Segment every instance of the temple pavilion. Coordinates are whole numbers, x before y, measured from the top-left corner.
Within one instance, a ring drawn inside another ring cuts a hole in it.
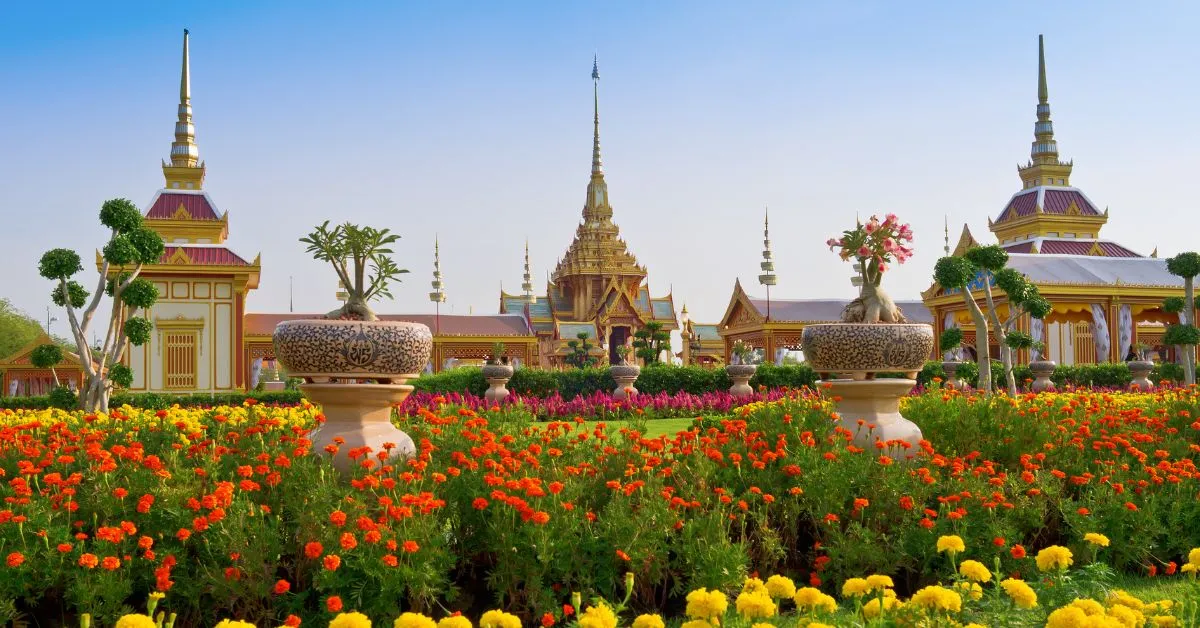
[[[523,294],[515,295],[500,291],[500,313],[519,313],[528,320],[538,339],[540,363],[543,367],[561,366],[570,350],[566,344],[584,333],[610,364],[618,361],[617,347],[627,344],[635,333],[651,322],[660,322],[663,330],[672,331],[678,329],[672,295],[652,299],[647,281],[647,271],[629,250],[614,221],[601,159],[598,105],[598,68],[593,64],[594,128],[591,172],[581,222],[577,227],[574,239],[552,273],[544,295],[533,295],[527,261]]]
[[[1160,308],[1165,297],[1181,295],[1182,279],[1167,272],[1165,260],[1140,254],[1100,235],[1109,216],[1107,207],[1102,211],[1083,191],[1070,183],[1074,163],[1061,161],[1050,115],[1044,44],[1039,35],[1038,100],[1030,162],[1017,168],[1022,188],[1011,196],[995,219],[988,219],[989,229],[1010,256],[1009,266],[1023,273],[1055,307],[1044,323],[1024,317],[1017,326],[1045,344],[1047,357],[1061,364],[1090,363],[1123,360],[1137,345],[1147,345],[1162,358],[1171,358],[1171,349],[1159,345],[1166,325],[1179,320]],[[976,332],[959,290],[945,290],[935,284],[921,295],[938,333],[952,325],[964,329],[964,346],[973,346]],[[956,247],[951,253],[947,236],[947,254],[960,255],[978,243],[965,226]],[[978,302],[983,305],[982,277],[969,287]],[[996,289],[1001,317],[1007,317],[1004,293]],[[998,355],[998,346],[993,342],[990,355]]]

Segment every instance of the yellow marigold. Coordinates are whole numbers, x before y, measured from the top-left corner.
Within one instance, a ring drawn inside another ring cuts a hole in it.
[[[1171,612],[1175,605],[1175,601],[1164,599],[1156,602],[1144,604],[1143,612],[1153,612],[1157,613],[1162,612]]]
[[[728,601],[724,593],[715,590],[711,591],[702,588],[693,591],[687,595],[687,602],[686,613],[689,618],[706,620],[715,617],[724,616],[728,605]]]
[[[1091,599],[1081,599],[1077,598],[1068,606],[1078,608],[1084,612],[1087,616],[1096,615],[1103,615],[1105,612],[1103,605],[1096,601]]]
[[[578,624],[580,628],[616,628],[617,624],[617,617],[611,608],[606,604],[602,602],[596,605],[591,606],[579,617]]]
[[[1200,548],[1195,548],[1189,551],[1188,558],[1188,563],[1200,567]]]
[[[966,624],[963,628],[987,628],[987,627],[981,624],[975,623],[968,623],[970,624]]]
[[[706,620],[690,620],[682,624],[680,628],[713,628],[713,624]]]
[[[745,579],[743,588],[743,592],[766,592],[766,587],[764,583],[761,579],[754,577]]]
[[[880,598],[876,597],[866,602],[863,606],[862,611],[865,618],[870,619],[874,618],[880,615],[881,611],[881,603]],[[886,596],[882,598],[882,608],[884,612],[893,610],[903,605],[895,596]]]
[[[774,598],[781,599],[790,598],[795,595],[796,589],[794,582],[789,577],[778,575],[772,575],[766,582],[767,593]]]
[[[1092,532],[1084,534],[1084,541],[1100,547],[1107,547],[1110,545],[1110,541],[1108,537],[1099,533]]]
[[[438,621],[437,628],[473,628],[470,620],[463,616],[459,615],[452,615],[444,618]]]
[[[964,595],[968,597],[972,600],[978,600],[982,598],[983,594],[983,590],[980,584],[973,582],[964,581],[956,584],[955,588],[959,590]]]
[[[419,613],[405,612],[393,621],[393,628],[436,628],[436,624],[431,618]]]
[[[958,593],[940,586],[934,585],[922,588],[910,598],[909,603],[931,610],[954,612],[961,612],[962,598]]]
[[[1136,610],[1141,610],[1145,605],[1143,601],[1131,595],[1126,591],[1118,589],[1111,592],[1107,599],[1107,603],[1110,608],[1118,605],[1127,607]]]
[[[257,628],[253,623],[237,620],[224,619],[215,626],[215,628]],[[370,627],[369,619],[365,626]],[[331,622],[330,626],[335,625]]]
[[[148,616],[143,614],[128,614],[119,618],[114,628],[156,628],[156,622]]]
[[[355,612],[349,613],[340,613],[333,618],[329,624],[329,628],[371,628],[371,621],[365,614]],[[238,626],[232,625],[224,626],[218,625],[218,628],[246,628],[250,626],[249,624]]]
[[[776,605],[764,588],[760,591],[750,591],[741,593],[736,599],[735,604],[737,612],[745,619],[764,619],[774,616],[776,612]]]
[[[1193,563],[1189,562],[1184,564],[1180,569],[1182,573],[1194,573],[1200,570],[1200,565]]]
[[[1118,619],[1122,625],[1128,628],[1139,628],[1143,626],[1145,622],[1145,616],[1138,610],[1122,605],[1119,604],[1111,606],[1108,610],[1108,616]]]
[[[661,616],[657,614],[644,614],[639,616],[633,621],[632,628],[665,628],[665,624]]]
[[[974,582],[987,582],[991,580],[992,575],[988,568],[978,561],[974,560],[964,560],[959,567],[959,573],[966,578]]]
[[[961,537],[954,535],[940,536],[936,545],[938,552],[949,552],[953,554],[965,551],[965,545]]]
[[[1174,615],[1158,615],[1150,617],[1150,621],[1157,627],[1162,628],[1175,628],[1179,626],[1179,621]]]
[[[1046,628],[1082,628],[1088,624],[1088,616],[1085,611],[1075,606],[1068,605],[1055,610],[1047,617]]]
[[[835,628],[831,625],[818,622],[812,622],[807,624],[807,628]]]
[[[521,623],[519,618],[513,615],[497,610],[491,610],[484,613],[479,621],[480,628],[521,628]]]
[[[793,601],[800,610],[807,610],[824,608],[831,611],[836,610],[836,602],[829,596],[823,593],[818,589],[811,587],[805,587],[797,590],[793,597]],[[831,609],[829,604],[830,601],[833,601]]]
[[[866,580],[871,589],[871,590],[886,589],[890,589],[894,587],[893,579],[890,576],[878,574],[867,576]]]
[[[1022,580],[1013,578],[1009,578],[1001,581],[1000,586],[1019,608],[1030,609],[1037,606],[1037,597],[1035,592]]]
[[[1054,570],[1060,571],[1065,570],[1073,563],[1073,556],[1070,550],[1064,547],[1056,545],[1052,545],[1043,549],[1037,554],[1036,561],[1037,567],[1044,572]]]
[[[751,628],[777,628],[773,624],[761,622],[757,623],[751,624]]]
[[[868,581],[863,578],[850,578],[843,583],[842,592],[843,598],[860,597],[864,596],[871,591],[871,587]]]

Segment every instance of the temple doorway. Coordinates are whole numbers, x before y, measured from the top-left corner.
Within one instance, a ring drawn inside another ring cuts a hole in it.
[[[609,335],[609,345],[608,349],[610,360],[610,365],[615,365],[623,363],[621,356],[617,353],[617,348],[625,344],[630,336],[630,331],[629,327],[621,326],[611,328]]]

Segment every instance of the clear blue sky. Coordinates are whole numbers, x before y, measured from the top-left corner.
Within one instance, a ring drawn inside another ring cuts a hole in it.
[[[1035,115],[1037,34],[1046,35],[1052,113],[1062,156],[1076,162],[1073,182],[1112,215],[1102,234],[1144,253],[1197,249],[1194,179],[1197,168],[1197,6],[1190,3],[1058,2],[1014,3],[818,2],[156,2],[132,3],[12,3],[0,25],[0,242],[6,267],[2,293],[33,315],[44,317],[50,285],[36,274],[37,258],[49,247],[68,246],[89,254],[104,237],[95,217],[102,200],[123,195],[144,206],[163,183],[159,163],[169,152],[177,99],[181,29],[191,28],[193,108],[201,157],[208,163],[207,191],[231,219],[230,247],[249,259],[262,252],[262,286],[250,299],[251,311],[287,311],[289,276],[296,276],[296,311],[327,311],[334,303],[334,274],[305,256],[297,238],[322,219],[349,220],[390,227],[404,236],[396,260],[412,272],[381,311],[426,312],[434,234],[439,234],[452,311],[495,312],[500,285],[519,291],[523,241],[529,236],[535,277],[541,281],[567,247],[580,217],[591,158],[591,55],[600,56],[602,142],[615,218],[632,250],[649,269],[652,291],[686,301],[694,318],[714,321],[723,314],[735,277],[756,286],[763,207],[770,205],[781,298],[850,296],[849,269],[821,244],[863,214],[892,211],[914,223],[918,255],[887,280],[895,298],[915,298],[930,282],[931,267],[941,253],[943,216],[949,216],[953,239],[966,221],[978,237],[1020,184],[1014,168],[1028,159]]]

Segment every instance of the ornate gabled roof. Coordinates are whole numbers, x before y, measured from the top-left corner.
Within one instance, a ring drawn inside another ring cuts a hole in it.
[[[1123,258],[1137,258],[1143,256],[1119,244],[1107,240],[1083,239],[1034,238],[1026,241],[1003,246],[1008,253],[1055,255],[1093,255]]]
[[[1000,224],[1018,218],[1040,214],[1067,216],[1083,216],[1098,217],[1103,215],[1080,189],[1075,188],[1039,186],[1032,189],[1015,194],[993,224]]]
[[[964,224],[960,237],[952,253],[953,256],[962,256],[966,251],[975,246],[978,246],[978,242],[971,233],[968,226]]]
[[[227,248],[216,246],[166,246],[158,264],[165,265],[194,265],[217,266],[257,266],[257,260],[253,263],[247,261]]]
[[[155,197],[145,214],[145,218],[149,220],[180,220],[203,221],[221,221],[222,217],[215,208],[211,200],[206,193],[198,191],[193,192],[161,190]]]
[[[557,334],[558,338],[565,340],[575,339],[582,332],[587,332],[589,340],[595,341],[598,337],[596,327],[594,323],[573,321],[574,322],[560,322],[556,324]]]
[[[1054,285],[1101,286],[1117,285],[1182,288],[1182,279],[1168,272],[1165,259],[1142,257],[1112,257],[1081,255],[1010,254],[1008,266],[1022,273],[1032,282],[1040,286]]]

